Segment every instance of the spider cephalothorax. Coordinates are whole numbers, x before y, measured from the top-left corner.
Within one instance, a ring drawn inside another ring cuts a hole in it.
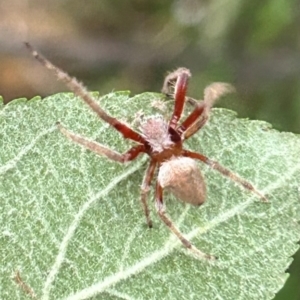
[[[82,84],[41,56],[26,42],[27,46],[35,58],[46,67],[54,72],[59,80],[61,80],[78,96],[102,119],[122,134],[124,138],[130,139],[138,144],[122,154],[114,151],[94,141],[73,133],[59,124],[58,125],[62,133],[74,142],[83,146],[98,154],[103,155],[112,160],[123,163],[134,160],[138,155],[143,153],[148,155],[150,159],[141,187],[141,199],[148,226],[152,227],[147,201],[147,196],[156,170],[158,169],[155,191],[155,206],[160,218],[181,241],[185,247],[189,249],[198,256],[213,260],[214,256],[202,252],[190,243],[175,226],[171,220],[166,214],[163,199],[163,189],[167,189],[182,201],[195,205],[200,205],[205,201],[206,191],[204,180],[195,160],[198,160],[240,184],[245,188],[257,194],[264,201],[268,200],[248,182],[222,166],[217,162],[211,160],[202,154],[184,149],[183,142],[189,138],[205,125],[209,117],[209,112],[213,104],[220,96],[233,91],[232,85],[224,83],[214,83],[205,88],[203,101],[197,101],[186,96],[188,80],[191,74],[187,68],[180,68],[168,75],[165,79],[162,90],[164,94],[174,99],[174,108],[170,120],[166,120],[160,116],[150,116],[143,121],[140,126],[141,133],[134,130],[124,123],[109,115],[101,108]],[[190,114],[180,122],[184,106],[187,101],[193,104],[194,108]]]
[[[140,129],[143,136],[148,143],[151,148],[151,151],[159,153],[164,151],[166,149],[171,148],[174,143],[168,129],[168,124],[163,118],[161,115],[155,115],[157,116],[152,116],[148,118],[141,123]]]

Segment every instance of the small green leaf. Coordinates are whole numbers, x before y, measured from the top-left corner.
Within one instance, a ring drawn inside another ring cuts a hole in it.
[[[0,254],[1,298],[6,299],[28,299],[29,295],[12,279],[18,270],[24,282],[33,289],[39,299],[255,299],[272,299],[274,295],[283,285],[287,277],[285,272],[298,248],[297,242],[300,238],[300,159],[300,137],[293,134],[276,132],[265,122],[237,119],[234,112],[223,109],[213,109],[209,123],[197,134],[185,143],[187,148],[205,154],[251,182],[270,199],[270,204],[263,203],[256,196],[203,164],[198,164],[204,174],[208,190],[206,203],[198,209],[182,203],[167,193],[165,197],[168,213],[183,233],[201,250],[219,257],[217,262],[211,263],[193,258],[156,215],[153,203],[153,192],[149,199],[154,227],[150,230],[146,226],[139,198],[140,186],[148,157],[140,157],[133,162],[123,165],[108,160],[82,148],[66,139],[57,129],[55,123],[59,121],[72,131],[98,141],[122,153],[131,146],[131,142],[123,140],[120,135],[100,120],[77,98],[70,94],[59,94],[44,99],[20,100],[4,105],[0,111],[0,155],[1,243]],[[155,107],[161,95],[148,93],[130,98],[128,92],[110,93],[100,99],[101,106],[111,114],[129,123],[136,123],[137,113],[146,115],[160,112]]]

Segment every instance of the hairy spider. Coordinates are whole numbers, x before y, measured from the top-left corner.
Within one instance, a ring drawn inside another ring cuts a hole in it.
[[[103,155],[112,160],[122,163],[134,160],[139,154],[144,153],[151,158],[143,179],[141,189],[141,199],[148,226],[152,227],[147,200],[147,195],[157,167],[158,173],[155,190],[155,207],[160,218],[180,240],[184,246],[200,257],[212,260],[216,257],[204,253],[198,249],[187,240],[166,214],[165,206],[163,200],[163,190],[167,189],[182,201],[199,206],[205,201],[206,193],[206,188],[203,177],[197,165],[195,160],[199,160],[258,195],[263,201],[267,201],[266,197],[256,190],[253,185],[235,174],[218,163],[201,154],[184,149],[183,142],[189,138],[205,125],[208,119],[210,110],[214,102],[221,96],[234,90],[231,85],[224,83],[213,83],[204,89],[204,101],[197,101],[186,96],[188,81],[191,74],[187,68],[180,68],[168,75],[165,79],[162,90],[163,93],[174,98],[175,102],[173,112],[169,121],[157,116],[151,116],[141,123],[140,132],[135,131],[124,123],[106,113],[97,103],[83,85],[40,55],[30,44],[26,43],[27,47],[38,61],[47,68],[53,71],[58,79],[62,81],[78,96],[103,120],[122,134],[125,139],[131,139],[137,144],[122,154],[114,151],[94,141],[73,133],[58,123],[58,127],[63,134],[74,142],[83,146],[99,155]],[[183,121],[179,122],[186,100],[195,105],[194,109]]]

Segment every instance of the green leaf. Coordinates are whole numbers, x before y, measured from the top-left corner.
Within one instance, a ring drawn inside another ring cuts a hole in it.
[[[13,279],[17,270],[25,283],[33,289],[39,299],[272,299],[274,295],[283,285],[288,275],[284,273],[292,260],[292,256],[298,248],[297,242],[300,238],[300,197],[299,193],[300,171],[300,137],[293,134],[276,132],[268,123],[237,118],[234,112],[223,109],[213,109],[209,123],[196,135],[185,144],[187,148],[200,152],[219,162],[251,182],[270,199],[270,204],[262,203],[256,196],[203,164],[198,164],[204,174],[208,190],[206,203],[198,208],[182,203],[169,194],[165,193],[167,211],[181,231],[202,251],[219,256],[219,260],[214,263],[196,259],[181,244],[156,215],[153,203],[153,191],[149,198],[154,226],[150,231],[146,226],[139,198],[140,186],[148,157],[140,157],[132,163],[121,165],[84,149],[68,140],[58,131],[55,123],[59,121],[72,131],[86,136],[121,152],[130,147],[130,142],[122,139],[120,135],[100,120],[77,98],[70,94],[59,94],[44,99],[20,100],[4,105],[0,111],[1,152],[0,157],[1,240],[0,259],[1,295],[3,299],[27,299],[31,297]],[[147,93],[130,98],[128,91],[109,94],[101,98],[101,106],[111,114],[133,124],[138,112],[146,115],[160,112],[155,107],[161,95]]]

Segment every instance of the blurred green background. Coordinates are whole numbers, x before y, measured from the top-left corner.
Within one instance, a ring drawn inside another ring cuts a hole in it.
[[[6,102],[16,98],[25,97],[30,98],[37,95],[45,96],[67,90],[29,56],[23,45],[22,41],[29,41],[46,56],[62,68],[82,81],[92,90],[98,90],[103,94],[115,90],[131,90],[133,94],[149,91],[159,91],[166,72],[181,66],[191,69],[193,76],[190,84],[189,95],[201,99],[203,88],[212,81],[225,81],[234,84],[238,92],[225,102],[220,101],[217,105],[238,111],[239,116],[268,121],[278,130],[300,133],[300,3],[296,0],[184,0],[180,1],[168,0],[134,0],[128,1],[94,0],[87,1],[71,0],[12,0],[8,1],[0,0],[0,93]],[[291,275],[285,286],[274,299],[279,300],[287,299],[292,300],[300,299],[300,253],[299,250],[289,271]]]

